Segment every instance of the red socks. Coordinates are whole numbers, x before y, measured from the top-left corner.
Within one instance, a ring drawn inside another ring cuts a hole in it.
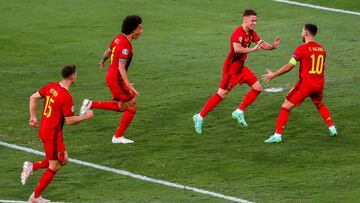
[[[91,107],[92,108],[107,110],[117,111],[120,112],[120,110],[117,102],[113,101],[108,102],[94,101],[93,100]]]
[[[39,169],[48,168],[49,166],[49,161],[47,160],[44,160],[40,161],[33,163],[33,171],[35,171]]]
[[[286,124],[287,123],[290,111],[288,109],[281,107],[280,112],[277,119],[276,124],[276,129],[275,133],[280,134],[282,134],[282,131]]]
[[[39,181],[39,182],[36,188],[35,187],[34,196],[36,198],[38,198],[46,187],[48,186],[53,179],[56,173],[56,172],[48,168],[43,174]]]
[[[212,111],[223,99],[216,93],[217,94],[215,94],[210,98],[209,98],[207,102],[204,106],[200,113],[200,116],[204,118],[208,112]]]
[[[251,89],[245,96],[242,102],[239,107],[240,110],[245,111],[246,107],[247,107],[253,103],[257,97],[261,92],[262,91],[256,91],[258,90]]]
[[[331,115],[327,107],[322,103],[318,106],[317,105],[317,109],[318,109],[321,116],[326,123],[328,127],[332,126],[334,125],[332,119]]]
[[[136,108],[128,108],[124,113],[122,117],[117,130],[115,134],[115,138],[116,136],[117,138],[123,136],[123,135],[128,127],[132,121],[134,117],[136,112]]]

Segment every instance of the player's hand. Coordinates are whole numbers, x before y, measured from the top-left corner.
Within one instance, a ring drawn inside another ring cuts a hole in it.
[[[30,118],[29,123],[30,126],[33,127],[38,127],[38,121],[36,117],[32,118]]]
[[[261,48],[264,42],[264,40],[260,40],[253,48],[253,51],[255,51]]]
[[[93,111],[91,110],[89,110],[85,113],[84,117],[87,119],[89,119],[93,117],[94,115]]]
[[[274,41],[273,46],[274,49],[278,48],[279,44],[280,44],[281,38],[280,37],[276,37]]]
[[[104,67],[104,63],[106,63],[102,60],[101,59],[99,63],[100,69],[100,71],[103,71]]]
[[[274,78],[274,73],[268,69],[267,68],[268,73],[263,75],[262,76],[263,81],[267,82]]]
[[[139,94],[135,88],[134,89],[134,85],[135,84],[131,83],[128,85],[130,93],[134,95],[139,96]]]

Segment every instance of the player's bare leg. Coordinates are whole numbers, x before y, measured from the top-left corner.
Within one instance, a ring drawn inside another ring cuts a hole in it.
[[[278,143],[282,141],[282,131],[286,124],[289,116],[290,111],[295,105],[286,99],[285,100],[281,107],[280,112],[277,119],[276,126],[276,130],[274,134],[270,136],[267,140],[264,141],[267,143]]]
[[[208,113],[214,109],[226,96],[228,92],[228,90],[226,90],[219,88],[216,94],[215,94],[210,98],[209,98],[207,102],[204,106],[200,113],[194,115],[193,118],[195,130],[199,135],[200,133],[201,135],[202,131],[203,120],[207,114]]]

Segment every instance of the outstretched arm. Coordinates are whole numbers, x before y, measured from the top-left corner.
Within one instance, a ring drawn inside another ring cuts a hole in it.
[[[264,41],[263,40],[259,40],[255,46],[251,48],[247,48],[242,46],[240,43],[234,42],[233,41],[233,45],[235,53],[245,54],[248,53],[253,52],[261,48],[263,44]]]
[[[275,72],[273,72],[267,69],[268,73],[264,75],[263,76],[263,81],[267,82],[283,74],[288,72],[294,67],[296,66],[290,62],[286,64],[281,68]]]
[[[35,127],[39,126],[38,125],[38,122],[36,114],[37,103],[42,97],[38,91],[32,95],[30,96],[29,109],[30,113],[30,117],[29,122],[30,126]]]
[[[270,44],[266,42],[264,42],[261,48],[265,50],[272,50],[278,48],[278,47],[280,43],[280,39],[281,41],[280,37],[276,37],[273,44]]]
[[[104,64],[106,60],[110,57],[112,51],[109,47],[104,53],[99,63],[100,67],[100,70],[103,70]]]
[[[66,124],[71,125],[73,125],[81,122],[85,120],[89,119],[93,117],[93,111],[89,110],[88,110],[85,115],[81,116],[73,116],[65,117],[65,120]]]

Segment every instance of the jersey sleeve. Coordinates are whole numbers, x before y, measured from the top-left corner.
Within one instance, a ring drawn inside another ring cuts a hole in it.
[[[231,43],[236,42],[237,43],[241,43],[240,40],[240,32],[239,32],[236,30],[232,33],[231,38]]]
[[[46,91],[48,91],[48,85],[43,86],[39,91],[38,91],[41,96],[44,97],[46,95]]]
[[[114,37],[114,38],[111,42],[109,46],[110,49],[114,49],[112,48],[116,46],[116,41],[115,43],[116,37]]]
[[[118,57],[123,59],[127,59],[129,58],[129,54],[131,50],[131,48],[128,44],[124,44],[120,43],[122,44],[117,45],[116,49],[115,54],[117,54]]]
[[[62,107],[62,111],[65,118],[66,117],[73,116],[74,114],[74,108],[72,98],[70,94],[68,94],[64,99]]]
[[[295,50],[292,55],[292,59],[293,58],[297,61],[299,61],[301,58],[303,54],[303,51],[302,46],[298,46]]]
[[[252,33],[252,42],[257,42],[261,39],[260,38],[258,35],[254,30]]]

